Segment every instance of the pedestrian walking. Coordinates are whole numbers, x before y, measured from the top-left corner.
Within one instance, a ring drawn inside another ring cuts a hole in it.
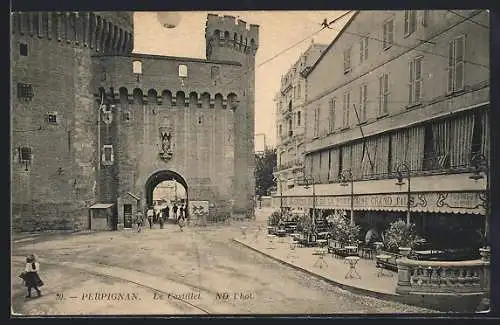
[[[178,225],[180,229],[181,233],[182,232],[184,227],[185,227],[185,219],[183,217],[179,217],[178,220]]]
[[[169,217],[169,213],[170,209],[168,205],[167,205],[164,210],[164,214],[165,222],[168,222]]]
[[[151,230],[152,228],[154,215],[154,211],[151,206],[147,211],[147,217],[150,228]]]
[[[136,218],[137,230],[139,232],[141,232],[143,224],[143,220],[144,218],[142,213],[139,209],[136,214]]]
[[[182,205],[179,209],[179,213],[180,217],[185,219],[185,213],[184,215],[185,210],[183,206]]]
[[[30,298],[32,289],[36,290],[38,296],[41,296],[41,290],[38,288],[44,285],[44,284],[39,275],[39,271],[40,267],[38,262],[36,260],[35,256],[32,254],[26,258],[26,263],[24,272],[22,272],[20,276],[24,281],[27,288],[27,293],[26,298]]]
[[[177,218],[178,219],[177,213],[178,209],[177,205],[175,203],[172,209],[174,218]]]
[[[163,229],[164,225],[164,223],[163,210],[160,210],[159,212],[158,221],[159,219],[160,229]]]

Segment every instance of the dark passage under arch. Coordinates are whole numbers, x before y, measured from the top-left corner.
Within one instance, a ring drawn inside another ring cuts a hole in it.
[[[146,201],[147,207],[153,206],[153,192],[156,186],[162,182],[165,181],[173,180],[177,182],[182,185],[185,189],[186,193],[186,216],[189,216],[188,212],[189,210],[188,206],[189,202],[189,194],[187,182],[185,180],[181,175],[173,171],[167,170],[163,170],[156,172],[150,176],[146,182],[145,186],[146,194]]]

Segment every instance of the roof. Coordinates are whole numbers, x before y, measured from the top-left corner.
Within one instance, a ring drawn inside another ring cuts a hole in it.
[[[140,59],[149,59],[171,61],[193,62],[204,63],[225,65],[229,65],[242,66],[241,62],[222,60],[210,60],[198,58],[185,57],[167,56],[163,55],[147,54],[132,52],[134,53],[126,53],[128,54],[120,53],[105,53],[93,54],[92,57],[128,57]]]
[[[319,57],[311,67],[309,70],[304,73],[304,76],[308,76],[315,68],[329,50],[343,33],[357,15],[359,12],[359,10],[356,10],[351,16],[347,22],[342,28],[329,45],[324,49]]]
[[[127,192],[127,194],[131,196],[137,200],[141,200],[140,199],[139,197],[135,195],[130,192]]]
[[[115,204],[109,203],[97,203],[93,205],[89,208],[92,209],[106,209],[113,206]]]

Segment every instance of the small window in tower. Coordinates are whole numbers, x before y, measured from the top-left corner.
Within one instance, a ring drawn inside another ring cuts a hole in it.
[[[133,73],[136,74],[142,74],[142,62],[140,61],[133,61]]]
[[[212,66],[211,71],[211,77],[213,80],[217,80],[218,79],[220,74],[220,70],[218,66]]]
[[[28,56],[28,45],[25,43],[20,43],[20,48],[19,46],[20,51],[20,55],[23,56]]]
[[[17,86],[17,96],[19,99],[23,99],[27,101],[31,100],[33,97],[33,88],[31,84],[18,83]]]
[[[31,160],[32,155],[31,154],[31,147],[20,147],[18,148],[19,158],[19,163],[23,163],[30,162]]]
[[[56,124],[58,123],[57,116],[57,112],[48,112],[46,116],[46,120],[48,124]]]
[[[186,65],[179,65],[178,71],[179,75],[179,77],[187,77],[188,75],[188,70]]]
[[[103,146],[102,159],[102,163],[105,165],[112,165],[114,160],[113,146],[111,145],[105,145]]]

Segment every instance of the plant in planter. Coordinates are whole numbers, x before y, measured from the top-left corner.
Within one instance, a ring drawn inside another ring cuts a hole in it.
[[[351,225],[349,221],[344,217],[339,215],[335,215],[328,218],[328,226],[331,232],[334,239],[344,246],[344,245],[355,244],[359,238],[360,230],[360,226],[356,225]]]
[[[421,239],[416,232],[414,224],[406,224],[403,220],[398,220],[391,223],[389,227],[384,233],[383,240],[385,249],[390,252],[396,253],[400,252],[407,255],[415,246]]]
[[[297,228],[296,228],[298,232],[310,233],[312,230],[312,221],[310,217],[306,215],[302,215],[298,218],[297,223]]]
[[[278,211],[274,211],[268,218],[267,222],[269,227],[274,227],[278,226],[279,222],[280,222],[281,218],[282,217],[280,212]]]

